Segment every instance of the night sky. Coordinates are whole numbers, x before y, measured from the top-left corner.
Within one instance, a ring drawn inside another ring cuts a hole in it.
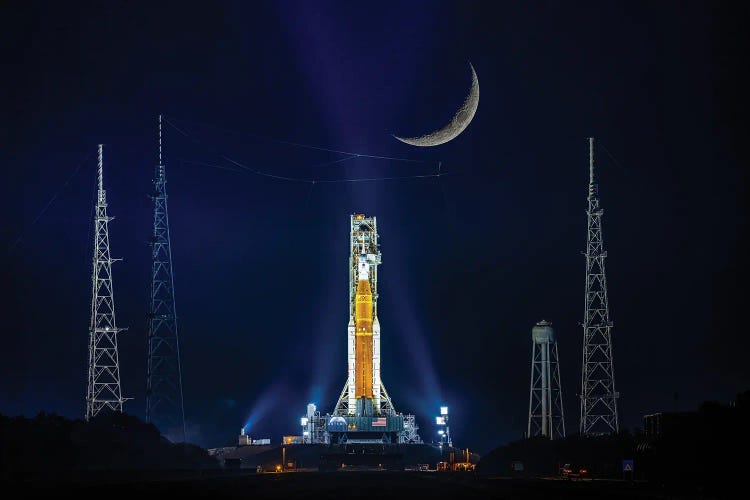
[[[331,412],[346,378],[346,351],[349,215],[360,212],[377,216],[383,257],[379,270],[384,382],[398,411],[415,413],[425,441],[437,438],[433,417],[442,403],[450,406],[453,442],[483,452],[523,434],[527,418],[532,325],[543,318],[552,321],[559,341],[567,430],[578,430],[586,231],[588,136],[594,136],[605,239],[616,378],[622,427],[637,428],[644,413],[693,408],[707,398],[726,402],[750,386],[745,318],[748,274],[747,131],[747,7],[697,2],[424,2],[333,4],[318,2],[92,2],[15,2],[0,7],[3,78],[0,87],[0,162],[3,323],[0,356],[0,413],[33,415],[42,410],[80,419],[85,409],[96,145],[103,142],[112,254],[125,259],[113,269],[118,326],[130,328],[119,336],[122,382],[127,412],[144,416],[152,206],[149,196],[156,157],[156,119],[161,112],[183,132],[166,125],[164,150],[189,440],[210,447],[233,443],[245,422],[256,439],[296,433],[308,400]],[[457,139],[436,148],[417,148],[397,142],[390,135],[415,136],[447,124],[470,87],[469,60],[478,74],[482,97],[474,121]],[[224,157],[273,175],[323,180],[410,176],[445,171],[441,178],[315,184],[278,180],[243,171]],[[287,143],[416,160],[412,162],[359,158],[333,163],[344,155]]]

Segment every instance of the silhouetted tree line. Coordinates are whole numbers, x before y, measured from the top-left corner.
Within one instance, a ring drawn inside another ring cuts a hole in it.
[[[587,469],[592,477],[620,479],[624,478],[646,480],[665,487],[698,489],[710,494],[722,495],[731,491],[747,473],[750,462],[747,457],[750,447],[750,432],[746,429],[750,422],[750,390],[737,395],[736,401],[726,406],[715,402],[704,402],[696,412],[668,412],[647,416],[645,420],[645,431],[637,430],[633,434],[627,431],[612,435],[585,437],[575,434],[563,439],[552,441],[542,437],[535,437],[506,444],[483,456],[477,467],[477,474],[508,476],[545,476],[558,475],[560,466],[567,463]],[[623,474],[622,460],[634,460],[634,475]]]
[[[638,438],[627,431],[614,435],[586,437],[575,434],[563,439],[551,440],[540,436],[516,441],[500,447],[483,456],[477,466],[477,474],[487,475],[518,476],[557,476],[561,466],[568,463],[577,468],[586,468],[589,475],[602,478],[622,478],[622,461],[635,458]]]
[[[62,476],[67,471],[167,470],[186,469],[197,469],[217,467],[217,462],[203,449],[195,445],[184,443],[172,443],[162,436],[154,425],[145,423],[133,416],[119,413],[103,413],[88,422],[68,419],[57,415],[41,413],[33,418],[0,416],[0,471],[3,478],[11,478],[53,474]]]
[[[742,488],[746,490],[745,477],[748,473],[750,442],[747,426],[750,422],[750,390],[737,395],[734,404],[724,405],[714,401],[702,403],[697,412],[663,413],[659,428],[647,431],[646,439],[639,443],[639,457],[646,474],[646,479],[666,486],[690,485],[698,487],[707,493],[720,495],[729,493],[742,482]]]

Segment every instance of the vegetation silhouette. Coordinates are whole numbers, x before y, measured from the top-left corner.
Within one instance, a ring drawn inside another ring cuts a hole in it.
[[[508,476],[525,477],[558,476],[560,467],[567,463],[587,469],[592,478],[640,480],[672,490],[701,491],[705,494],[722,496],[731,493],[744,478],[747,466],[746,452],[750,447],[750,436],[745,428],[750,419],[750,390],[737,395],[736,400],[726,406],[714,401],[704,402],[696,412],[662,412],[644,416],[644,430],[637,429],[632,433],[625,431],[615,435],[591,436],[571,435],[563,439],[553,441],[543,437],[532,437],[503,445],[483,456],[476,468],[479,476]],[[623,471],[623,460],[633,460],[634,469],[631,474]]]
[[[136,417],[122,413],[102,413],[88,422],[78,419],[74,420],[42,412],[33,418],[0,416],[0,435],[2,439],[0,457],[0,477],[7,479],[41,476],[64,476],[74,472],[173,470],[216,468],[219,464],[203,449],[190,443],[173,443],[166,439],[153,424],[145,423]]]

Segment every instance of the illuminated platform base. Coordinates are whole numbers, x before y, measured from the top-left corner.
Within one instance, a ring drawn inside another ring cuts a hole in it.
[[[328,443],[335,445],[358,444],[385,444],[398,443],[399,434],[404,431],[404,417],[400,415],[378,417],[368,416],[327,416],[326,430],[328,435]]]

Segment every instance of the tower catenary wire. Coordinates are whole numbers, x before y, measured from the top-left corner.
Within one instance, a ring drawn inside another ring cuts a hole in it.
[[[91,315],[89,333],[89,353],[88,378],[85,419],[87,421],[104,411],[122,412],[124,400],[121,390],[117,334],[125,329],[116,327],[114,296],[112,277],[112,263],[122,259],[111,259],[109,242],[108,223],[115,218],[107,216],[106,192],[103,186],[103,144],[98,146],[98,178],[97,201],[95,208]]]
[[[154,203],[153,232],[150,239],[152,262],[150,301],[148,315],[148,345],[146,411],[146,420],[156,425],[162,433],[174,440],[185,441],[185,423],[176,309],[174,291],[174,282],[167,206],[166,175],[162,154],[162,115],[158,121],[158,162],[156,166],[151,197]]]
[[[580,434],[585,435],[607,434],[619,432],[617,401],[619,395],[616,391],[614,374],[611,330],[613,326],[609,313],[605,264],[606,252],[604,248],[602,229],[602,219],[603,211],[600,206],[598,188],[594,178],[594,139],[589,137],[589,172],[587,242],[586,254],[585,307],[583,326],[583,344],[582,377],[580,400]]]

